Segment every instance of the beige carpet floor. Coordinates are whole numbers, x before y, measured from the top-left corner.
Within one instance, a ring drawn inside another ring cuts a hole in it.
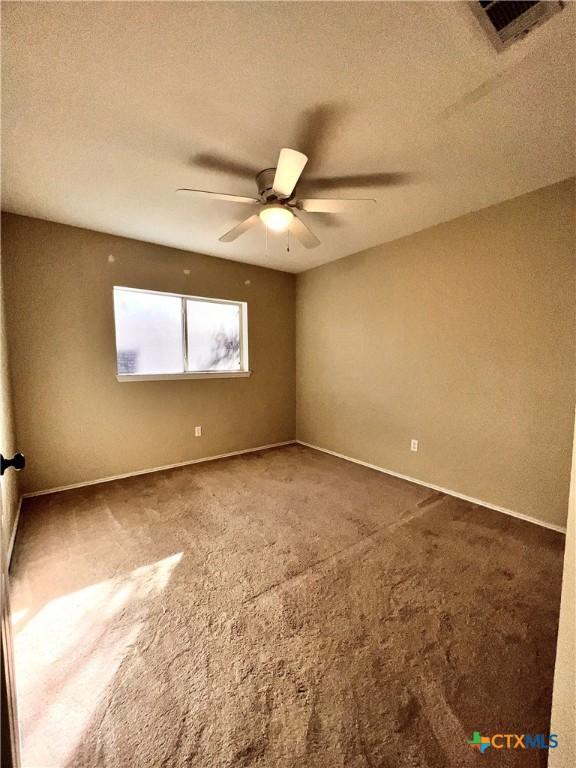
[[[389,768],[546,765],[546,753],[538,750],[478,754],[467,743],[473,734],[548,732],[562,564],[563,535],[300,446],[291,446],[26,500],[12,568],[16,664],[25,768],[148,768],[265,766],[271,768]]]

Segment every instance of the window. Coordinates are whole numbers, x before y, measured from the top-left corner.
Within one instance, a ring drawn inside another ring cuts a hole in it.
[[[248,376],[247,307],[245,302],[226,301],[139,290],[129,288],[113,287],[118,379],[122,381],[165,378]]]

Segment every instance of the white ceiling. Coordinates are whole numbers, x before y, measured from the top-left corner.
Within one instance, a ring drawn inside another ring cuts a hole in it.
[[[572,4],[507,52],[496,54],[466,2],[162,2],[148,3],[116,2],[3,2],[2,199],[5,210],[194,251],[297,272],[456,217],[575,174],[574,101],[576,7]],[[269,254],[265,254],[263,228],[245,235],[232,244],[218,243],[218,237],[252,211],[243,206],[176,195],[174,189],[184,186],[252,196],[257,189],[250,178],[206,168],[206,154],[224,157],[257,170],[273,166],[282,145],[312,151],[308,177],[396,173],[410,174],[403,184],[364,188],[305,189],[310,195],[376,197],[375,210],[338,218],[309,213],[305,218],[323,243],[311,251],[293,243],[288,254],[284,237],[270,237]],[[325,129],[311,131],[311,118]]]

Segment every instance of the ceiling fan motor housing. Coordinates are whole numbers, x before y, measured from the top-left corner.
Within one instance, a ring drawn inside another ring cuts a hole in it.
[[[270,168],[261,171],[256,177],[256,181],[258,189],[258,194],[263,203],[277,202],[280,198],[273,192],[273,185],[276,172],[276,168]]]

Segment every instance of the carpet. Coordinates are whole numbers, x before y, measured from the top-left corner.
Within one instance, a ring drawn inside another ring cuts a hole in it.
[[[28,499],[24,504],[12,568],[12,605],[24,768],[215,768],[253,766],[280,768],[462,768],[479,765],[545,766],[546,750],[488,750],[482,755],[468,743],[474,733],[548,733],[562,568],[563,535],[301,446],[294,445]]]

